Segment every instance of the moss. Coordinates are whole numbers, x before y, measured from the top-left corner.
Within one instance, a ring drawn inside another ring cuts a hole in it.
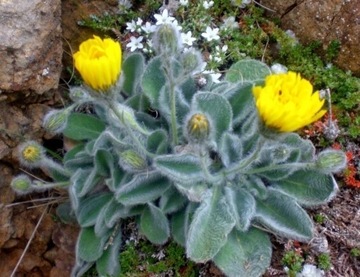
[[[318,267],[326,271],[330,270],[332,265],[330,255],[327,253],[321,253],[317,258]]]

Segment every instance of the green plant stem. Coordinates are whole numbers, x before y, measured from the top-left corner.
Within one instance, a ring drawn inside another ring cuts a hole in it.
[[[176,110],[176,104],[175,81],[174,81],[172,69],[170,59],[169,57],[165,57],[164,66],[164,71],[169,83],[170,97],[170,105],[171,121],[172,141],[173,147],[177,145],[178,145],[177,123],[176,118],[177,115]]]
[[[144,145],[140,142],[138,138],[134,133],[132,129],[124,122],[124,118],[122,114],[118,111],[114,103],[114,101],[110,100],[106,102],[108,103],[108,104],[111,109],[115,114],[120,121],[121,122],[123,123],[125,127],[128,131],[127,133],[131,136],[132,139],[140,150],[148,156],[148,157],[153,158],[155,157],[155,155],[149,152]]]

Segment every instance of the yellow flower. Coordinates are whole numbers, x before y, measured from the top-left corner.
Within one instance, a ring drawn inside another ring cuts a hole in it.
[[[294,72],[288,72],[288,73],[269,75],[265,80],[265,87],[257,86],[253,88],[253,94],[255,98],[256,104],[259,114],[266,126],[276,129],[281,132],[291,132],[301,128],[321,118],[327,111],[322,109],[324,101],[320,96],[318,91],[313,92],[313,87],[308,80],[304,79],[298,74]]]
[[[85,83],[95,90],[99,90],[103,91],[107,90],[110,86],[115,84],[118,79],[121,69],[121,63],[122,55],[120,43],[108,38],[102,39],[94,34],[94,38],[86,40],[80,44],[79,51],[74,54],[75,66],[80,73]]]
[[[188,134],[190,135],[190,138],[196,141],[201,141],[207,138],[209,135],[210,130],[209,129],[209,122],[207,118],[204,114],[198,113],[197,113],[193,115],[192,116],[188,122],[187,127]]]
[[[29,141],[25,143],[24,143],[19,146],[19,159],[21,163],[22,164],[27,167],[32,168],[39,167],[43,161],[43,160],[45,156],[43,147],[41,145],[34,141]]]

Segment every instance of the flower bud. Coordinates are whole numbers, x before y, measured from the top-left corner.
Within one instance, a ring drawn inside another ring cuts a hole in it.
[[[61,133],[65,128],[66,126],[69,113],[69,109],[64,109],[62,110],[53,110],[46,114],[43,121],[43,127],[48,131],[52,133],[57,134]]]
[[[19,159],[21,164],[27,167],[31,168],[40,167],[42,164],[42,162],[45,157],[44,149],[41,145],[34,141],[29,141],[19,146]]]
[[[203,62],[201,54],[197,51],[193,50],[187,50],[182,56],[182,65],[184,70],[186,74],[193,74],[201,71],[201,67]]]
[[[12,180],[10,185],[14,191],[15,191],[19,194],[24,194],[30,191],[31,189],[31,185],[32,183],[29,177],[23,174],[19,175]]]
[[[318,155],[316,162],[317,167],[321,170],[326,172],[327,173],[335,173],[340,171],[346,167],[346,163],[347,161],[345,153],[339,150],[334,150],[330,149],[322,152]]]
[[[181,50],[180,35],[178,31],[175,27],[170,24],[163,24],[165,25],[161,25],[155,33],[153,39],[153,45],[155,50],[157,54],[167,54],[169,55],[178,53]]]
[[[126,170],[133,172],[144,170],[146,168],[147,164],[144,158],[139,155],[138,153],[133,150],[129,149],[119,154],[120,159],[119,162],[122,167]]]
[[[187,123],[187,130],[189,137],[189,139],[194,141],[197,142],[201,142],[207,139],[210,133],[209,122],[207,118],[204,114],[200,113],[195,113],[197,114],[192,115],[190,119]]]

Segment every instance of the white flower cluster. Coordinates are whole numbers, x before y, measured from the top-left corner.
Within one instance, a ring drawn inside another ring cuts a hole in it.
[[[183,49],[183,51],[191,50],[197,40],[191,31],[182,31],[182,27],[174,17],[170,15],[168,10],[164,9],[162,13],[154,14],[155,23],[145,22],[140,18],[126,23],[126,29],[131,33],[130,40],[126,45],[130,52],[133,52],[137,50],[141,50],[145,53],[149,54],[153,53],[152,43],[150,38],[152,34],[157,30],[158,26],[165,24],[170,24],[179,31]],[[216,42],[217,45],[220,40],[220,28],[207,26],[206,29],[201,34],[201,36],[205,42]],[[209,59],[213,64],[219,64],[223,62],[226,57],[226,53],[228,48],[226,44],[221,47],[219,46],[215,46],[215,50],[210,54]],[[207,63],[204,63],[203,68],[201,72],[210,76],[213,82],[218,82],[221,75],[213,70],[205,70]],[[224,20],[224,24],[221,28],[236,28],[237,24],[234,17],[230,17]],[[214,1],[204,1],[200,3],[204,10],[210,9],[214,5]],[[179,4],[184,7],[186,7],[190,4],[188,0],[180,0]]]
[[[321,277],[325,276],[325,274],[323,270],[319,269],[314,265],[310,264],[306,264],[303,266],[303,270],[299,273],[296,274],[296,277]]]

